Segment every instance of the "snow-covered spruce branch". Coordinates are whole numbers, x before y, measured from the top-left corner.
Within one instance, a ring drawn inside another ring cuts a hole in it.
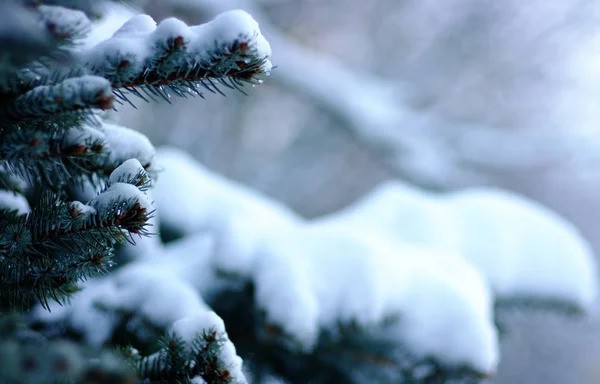
[[[67,202],[53,193],[48,193],[31,213],[22,216],[17,212],[4,211],[0,223],[0,255],[3,261],[0,265],[0,295],[8,305],[27,307],[31,305],[33,299],[37,299],[47,308],[49,297],[60,302],[74,291],[74,284],[81,280],[101,274],[110,266],[114,243],[133,240],[132,235],[148,235],[147,224],[154,212],[148,197],[138,188],[147,189],[148,177],[138,160],[131,160],[115,170],[108,188],[86,204],[75,201]]]
[[[123,347],[131,346],[140,352],[129,350],[130,357],[141,378],[146,378],[152,383],[167,383],[169,379],[182,379],[182,375],[198,375],[204,378],[228,378],[219,382],[244,383],[245,379],[242,373],[242,361],[228,337],[224,323],[202,300],[190,283],[174,272],[172,263],[162,255],[157,261],[164,262],[160,268],[141,262],[131,263],[105,277],[87,281],[81,294],[74,297],[71,305],[62,307],[51,304],[52,313],[41,309],[36,310],[36,317],[50,324],[55,320],[64,321],[64,325],[77,334],[81,335],[88,344],[99,346],[109,343]],[[167,329],[167,339],[178,338],[174,345],[156,345],[156,338],[164,334]],[[172,349],[180,350],[186,357],[178,360],[177,368],[169,356]],[[208,284],[213,283],[203,279],[201,273],[195,276]],[[215,331],[216,340],[211,339]],[[205,335],[211,343],[206,343]],[[202,246],[197,250],[203,252]]]
[[[108,276],[86,282],[84,290],[73,297],[71,307],[53,307],[50,314],[39,312],[41,319],[67,325],[90,343],[101,345],[111,340],[135,340],[134,347],[143,349],[154,329],[166,329],[175,321],[207,310],[204,299],[227,323],[227,333],[241,356],[248,359],[250,372],[276,369],[281,376],[294,377],[301,381],[348,382],[391,382],[421,378],[423,383],[432,383],[443,373],[444,377],[478,378],[493,375],[497,359],[497,342],[492,315],[492,299],[489,290],[477,272],[457,255],[391,243],[386,238],[312,224],[298,217],[284,207],[210,172],[181,152],[166,149],[158,154],[158,164],[165,169],[151,193],[161,202],[160,218],[188,237],[164,246],[155,241],[134,261]],[[194,195],[186,194],[190,189],[198,192]]]
[[[73,182],[71,176],[80,173],[81,182],[99,183],[97,176],[108,177],[116,168],[129,159],[135,159],[142,163],[144,169],[150,169],[155,150],[147,137],[136,131],[118,125],[96,122],[64,130],[54,127],[39,126],[34,124],[26,129],[6,132],[0,136],[5,144],[0,150],[0,170],[13,175],[17,175],[30,182],[41,179],[45,180],[56,188],[66,182]]]
[[[44,72],[50,67],[57,65],[61,66],[66,64],[70,61],[72,54],[71,50],[77,47],[82,38],[88,33],[91,27],[91,23],[85,13],[78,9],[71,9],[60,6],[58,1],[53,2],[31,1],[27,0],[22,2],[14,1],[3,2],[0,6],[0,13],[13,16],[3,19],[3,26],[0,30],[0,38],[3,50],[3,59],[0,63],[0,99],[12,95],[18,95],[20,91],[27,90],[37,83],[32,79],[36,79],[36,75]],[[23,70],[24,65],[28,66],[27,70]],[[71,6],[75,6],[77,2],[72,2]]]
[[[168,101],[169,91],[179,96],[192,95],[203,95],[198,86],[213,92],[219,92],[219,85],[239,90],[247,82],[254,84],[259,81],[258,77],[269,74],[271,69],[269,58],[271,53],[269,44],[261,34],[257,24],[250,15],[242,11],[232,11],[220,15],[210,22],[197,26],[189,26],[177,19],[169,18],[157,25],[148,15],[136,15],[126,23],[109,39],[80,54],[80,60],[91,73],[108,78],[120,100],[128,100],[125,94],[130,93],[144,98],[154,99],[158,97]],[[138,90],[144,91],[145,97]]]
[[[83,110],[99,109],[104,110],[112,108],[114,99],[110,83],[104,78],[97,76],[83,76],[65,80],[55,85],[42,85],[36,87],[15,99],[13,103],[5,103],[3,107],[3,117],[15,120],[37,117],[45,117]]]
[[[230,350],[230,343],[226,335],[222,332],[218,332],[215,328],[205,329],[190,341],[186,341],[178,332],[176,324],[175,330],[162,337],[159,343],[159,350],[151,355],[143,357],[134,349],[125,350],[126,354],[138,373],[138,377],[145,383],[152,384],[183,382],[194,379],[213,384],[240,384],[246,381],[230,370],[230,356],[223,352]]]
[[[78,44],[89,28],[90,22],[81,10],[89,14],[98,2],[92,1],[50,0],[9,4],[0,15],[14,15],[20,18],[16,24],[0,27],[0,42],[4,43],[0,71],[0,188],[0,311],[27,311],[38,301],[45,312],[52,303],[63,304],[78,288],[77,283],[102,274],[111,265],[116,242],[134,242],[134,235],[147,235],[154,210],[146,193],[151,183],[149,173],[153,164],[154,148],[146,137],[127,128],[101,122],[101,111],[115,107],[113,102],[128,102],[130,93],[148,99],[202,94],[200,87],[212,92],[220,92],[220,85],[240,90],[245,83],[255,84],[271,70],[269,45],[262,36],[255,21],[243,11],[229,12],[204,25],[189,27],[177,19],[168,19],[158,25],[146,15],[133,18],[111,37],[93,48],[84,50]],[[185,311],[176,313],[166,325],[179,335],[156,354],[138,361],[139,377],[154,383],[180,381],[223,383],[245,382],[240,360],[226,334],[223,322],[199,301],[185,300]],[[84,382],[93,382],[95,373],[107,373],[99,369],[84,371]],[[42,381],[51,380],[53,372],[38,369]],[[47,347],[43,352],[53,352],[53,345],[46,341],[39,344]],[[150,282],[160,288],[166,288],[161,278]],[[179,294],[168,298],[168,302],[176,303],[183,297]],[[28,347],[19,339],[16,347]],[[0,363],[0,379],[6,373]],[[22,31],[21,42],[13,38]],[[92,362],[86,357],[79,364]],[[1,344],[0,355],[7,350]],[[161,290],[158,299],[165,297]],[[148,293],[148,286],[140,294]]]
[[[158,25],[147,15],[135,16],[124,25],[109,39],[87,50],[76,53],[78,64],[66,70],[53,71],[40,69],[42,76],[24,80],[1,93],[6,102],[2,109],[2,114],[11,118],[38,117],[84,109],[108,109],[113,107],[113,96],[108,94],[109,83],[120,101],[128,101],[127,93],[139,96],[146,100],[160,98],[168,101],[171,93],[179,96],[203,94],[199,88],[221,93],[219,85],[242,91],[244,83],[258,83],[260,76],[269,74],[271,69],[269,44],[261,34],[257,23],[244,11],[231,11],[217,17],[211,22],[197,26],[188,26],[179,20],[172,18],[165,20]],[[79,77],[81,73],[96,75]],[[103,82],[101,78],[108,79],[110,83]]]

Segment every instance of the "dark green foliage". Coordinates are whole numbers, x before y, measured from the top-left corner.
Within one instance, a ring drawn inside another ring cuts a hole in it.
[[[99,352],[65,340],[50,340],[41,334],[30,329],[15,315],[6,315],[0,318],[0,382],[4,384],[31,384],[35,383],[54,384],[133,384],[137,382],[134,371],[120,360],[116,354],[108,351]]]
[[[63,303],[76,289],[79,281],[104,273],[111,266],[114,244],[132,239],[131,234],[148,234],[145,225],[153,213],[139,203],[140,196],[133,194],[113,198],[91,207],[69,201],[69,191],[78,184],[89,182],[100,187],[118,164],[108,164],[109,153],[103,135],[92,131],[101,122],[93,111],[111,108],[114,97],[110,83],[102,77],[79,76],[80,71],[67,72],[74,77],[42,74],[62,73],[71,56],[62,48],[74,45],[88,31],[89,22],[82,12],[46,5],[51,2],[27,2],[6,2],[2,7],[20,17],[15,24],[16,30],[6,32],[5,40],[17,36],[21,27],[28,33],[20,37],[28,48],[27,36],[32,35],[30,51],[15,43],[2,45],[3,55],[9,58],[0,67],[0,120],[0,187],[28,198],[32,211],[28,214],[0,206],[0,308],[25,310],[38,301],[47,308],[49,299]]]
[[[189,54],[184,37],[153,37],[154,51],[147,57],[125,56],[109,49],[94,60],[87,60],[95,51],[74,51],[91,27],[89,17],[98,17],[103,6],[99,0],[15,0],[0,3],[0,18],[7,23],[0,32],[0,194],[0,286],[0,383],[133,383],[139,380],[112,355],[90,350],[65,338],[78,339],[74,332],[66,335],[61,329],[46,329],[38,324],[16,325],[7,314],[15,312],[25,315],[37,304],[49,311],[52,301],[63,305],[79,288],[77,283],[106,273],[113,265],[115,247],[126,242],[135,244],[135,236],[151,235],[149,221],[153,216],[152,206],[145,193],[152,184],[154,149],[146,138],[125,128],[103,122],[104,112],[130,100],[127,95],[135,95],[147,101],[168,100],[170,96],[202,95],[199,88],[221,93],[217,84],[237,90],[245,83],[256,83],[255,76],[262,73],[266,58],[256,56],[243,36],[199,53]],[[207,330],[190,345],[170,333],[157,347],[144,351],[145,358],[135,354],[131,348],[122,350],[144,383],[190,383],[195,377],[212,384],[234,383],[234,379],[227,369],[222,353],[226,335]],[[132,340],[113,340],[115,345],[126,345]]]
[[[158,351],[150,356],[142,357],[132,347],[122,349],[121,353],[128,358],[131,365],[135,368],[143,382],[149,384],[168,384],[172,383],[185,384],[191,384],[191,380],[195,377],[199,377],[208,383],[215,384],[235,384],[235,380],[227,369],[220,355],[225,339],[220,336],[215,329],[205,330],[202,335],[198,335],[191,345],[187,345],[181,338],[173,334],[169,334],[161,339],[158,346]]]
[[[0,256],[3,262],[0,266],[0,297],[3,304],[11,307],[28,308],[35,298],[47,307],[49,297],[61,303],[74,289],[74,285],[77,281],[102,274],[110,264],[114,244],[128,240],[125,233],[146,233],[145,224],[153,212],[148,212],[134,199],[117,199],[103,208],[91,213],[82,212],[79,205],[63,201],[59,196],[52,193],[46,193],[36,208],[28,216],[6,211],[0,218]]]

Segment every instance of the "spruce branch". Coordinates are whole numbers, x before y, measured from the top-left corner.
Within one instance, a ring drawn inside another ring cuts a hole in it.
[[[269,74],[271,69],[269,45],[261,34],[257,24],[248,14],[242,11],[232,11],[219,16],[209,23],[197,26],[188,26],[181,21],[173,18],[166,19],[157,26],[149,16],[144,15],[136,16],[129,21],[109,39],[83,54],[81,59],[90,73],[107,78],[115,90],[118,102],[129,102],[128,94],[137,96],[147,101],[164,100],[168,102],[171,94],[182,97],[190,95],[203,97],[201,89],[223,94],[218,87],[223,86],[243,92],[242,88],[245,83],[256,84],[261,82],[260,77]]]
[[[141,380],[149,384],[185,383],[191,384],[193,378],[200,378],[208,384],[233,384],[238,381],[227,368],[221,356],[221,351],[227,340],[225,336],[212,329],[208,329],[197,335],[192,344],[188,346],[182,338],[174,334],[168,334],[159,340],[159,351],[145,358],[134,352],[129,353],[130,359],[135,367]]]
[[[37,180],[47,180],[55,188],[73,175],[82,171],[87,174],[102,168],[108,156],[105,151],[105,141],[103,136],[89,129],[84,129],[73,128],[65,133],[58,127],[53,127],[50,131],[23,129],[19,129],[5,132],[1,137],[5,144],[0,150],[0,159],[4,161],[0,168],[9,169],[12,174],[18,175],[31,182]]]
[[[5,144],[0,150],[0,170],[19,176],[32,184],[44,179],[55,191],[64,183],[83,182],[90,182],[94,185],[99,185],[98,180],[106,179],[119,166],[130,159],[134,159],[143,164],[142,168],[144,172],[152,166],[155,150],[146,136],[128,128],[112,124],[88,125],[78,126],[68,129],[62,127],[69,126],[68,121],[81,123],[83,119],[71,115],[69,119],[51,121],[43,119],[34,120],[24,129],[20,129],[0,131],[0,138]]]
[[[28,118],[45,117],[72,112],[95,109],[105,110],[113,107],[113,99],[112,90],[109,82],[98,76],[83,76],[74,78],[69,78],[58,84],[52,85],[44,85],[36,87],[15,99],[13,103],[5,104],[1,115],[14,121],[21,121]]]
[[[59,195],[49,192],[42,197],[38,206],[28,215],[19,215],[15,212],[7,212],[0,217],[0,271],[0,296],[13,306],[27,308],[35,298],[47,309],[49,297],[59,303],[72,294],[76,282],[105,273],[107,267],[112,265],[111,260],[114,244],[128,241],[135,244],[132,234],[148,235],[148,222],[153,214],[148,198],[134,185],[115,182],[87,204],[76,202],[67,202]],[[130,179],[139,183],[139,179]]]

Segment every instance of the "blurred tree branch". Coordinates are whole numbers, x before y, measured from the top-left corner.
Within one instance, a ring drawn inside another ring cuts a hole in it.
[[[405,86],[399,82],[348,69],[342,62],[304,47],[285,35],[271,24],[257,2],[253,0],[203,0],[199,1],[171,0],[169,6],[182,10],[184,14],[207,18],[231,9],[240,8],[253,13],[277,54],[274,59],[277,69],[272,73],[275,79],[308,98],[337,117],[344,123],[340,126],[358,142],[381,159],[391,173],[396,176],[430,188],[450,188],[464,182],[511,174],[539,173],[560,164],[584,147],[592,147],[589,152],[600,152],[600,144],[580,135],[566,135],[562,129],[516,129],[510,126],[494,126],[446,118],[431,109],[413,106]],[[558,27],[554,25],[537,33],[531,44],[552,34]],[[458,97],[463,86],[455,88],[440,97],[441,101]],[[476,76],[485,76],[504,64],[500,62]],[[578,0],[569,9],[579,11],[586,0]],[[561,23],[568,23],[570,11],[563,18]],[[154,2],[147,4],[147,11],[151,11]]]

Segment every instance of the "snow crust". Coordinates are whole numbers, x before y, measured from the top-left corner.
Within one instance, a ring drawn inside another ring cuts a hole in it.
[[[68,146],[85,145],[92,142],[103,142],[105,138],[104,134],[98,130],[92,127],[88,126],[77,127],[71,128],[64,134],[63,139],[63,145]]]
[[[398,181],[390,181],[382,184],[350,207],[318,220],[324,223],[360,228],[367,227],[384,234],[389,238],[415,244],[454,251],[478,268],[490,283],[498,298],[533,298],[571,302],[586,310],[591,308],[597,294],[597,279],[593,253],[589,244],[571,223],[538,203],[505,191],[487,188],[473,188],[448,194],[433,194]]]
[[[95,100],[101,97],[106,98],[112,95],[112,89],[109,81],[102,77],[89,75],[67,79],[60,83],[55,85],[45,85],[36,87],[17,98],[17,105],[23,108],[27,108],[27,104],[35,103],[42,111],[41,113],[56,112],[62,110],[67,106],[89,107],[91,100]]]
[[[27,214],[31,212],[28,202],[25,197],[20,194],[10,191],[0,190],[0,209],[17,210],[18,214]]]

